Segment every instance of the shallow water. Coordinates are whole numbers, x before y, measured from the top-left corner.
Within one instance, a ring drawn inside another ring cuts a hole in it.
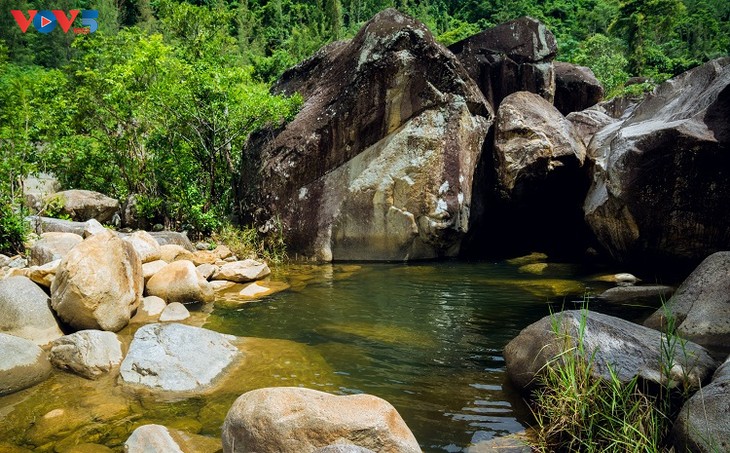
[[[523,429],[529,419],[529,411],[507,382],[502,350],[506,343],[527,325],[548,314],[551,308],[580,300],[586,287],[597,293],[611,285],[591,279],[593,271],[571,265],[550,266],[539,276],[519,271],[517,264],[445,262],[408,265],[390,264],[296,265],[278,269],[271,279],[283,283],[286,290],[258,301],[239,304],[223,300],[209,315],[198,314],[195,319],[206,328],[245,337],[246,359],[210,394],[185,398],[164,398],[119,386],[114,375],[94,383],[63,372],[54,372],[53,378],[33,388],[0,399],[0,452],[4,442],[38,451],[62,451],[75,443],[94,442],[119,451],[130,432],[140,424],[155,423],[218,438],[223,418],[236,397],[247,390],[268,386],[298,385],[344,394],[366,392],[389,400],[398,410],[427,452],[459,451],[476,442]],[[121,333],[127,342],[135,329],[133,325]],[[635,316],[624,306],[617,311]]]

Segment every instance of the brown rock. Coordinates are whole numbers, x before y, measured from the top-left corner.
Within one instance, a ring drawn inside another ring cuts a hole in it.
[[[193,261],[194,257],[193,253],[187,250],[181,246],[174,244],[169,244],[160,246],[160,259],[169,263],[180,260]]]
[[[581,111],[598,103],[602,100],[604,92],[602,85],[595,76],[590,68],[575,65],[563,62],[554,62],[556,87],[555,94],[554,105],[563,115],[567,115],[572,112],[576,112]]]
[[[35,242],[30,250],[30,266],[39,266],[62,258],[74,247],[82,242],[83,238],[77,234],[57,232],[50,232],[41,234],[41,239]]]
[[[97,192],[85,190],[68,190],[49,195],[45,200],[46,202],[52,199],[59,199],[62,206],[62,212],[70,216],[73,220],[80,221],[86,221],[90,219],[95,219],[102,223],[109,222],[120,207],[118,200],[106,196]]]
[[[51,288],[51,304],[59,317],[76,329],[94,329],[118,331],[128,323],[131,314],[140,303],[143,289],[143,281],[141,263],[132,246],[108,231],[90,237],[70,251],[62,260]]]
[[[213,274],[213,278],[217,280],[225,280],[240,283],[258,280],[267,276],[271,273],[270,269],[266,263],[256,261],[251,259],[229,263],[222,266]]]
[[[364,394],[345,396],[337,396],[305,388],[281,387],[259,389],[245,393],[236,400],[226,416],[223,428],[223,451],[227,453],[248,452],[267,453],[310,452],[338,441],[345,440],[380,453],[421,453],[420,448],[415,438],[396,410],[387,402],[379,398]]]
[[[146,231],[136,231],[130,235],[123,238],[123,239],[131,244],[140,257],[143,264],[162,259],[161,258],[161,248],[157,241]]]
[[[214,293],[208,282],[201,276],[197,272],[192,262],[188,261],[176,261],[169,264],[156,273],[147,283],[146,287],[146,291],[148,295],[160,297],[168,303],[177,302],[183,303],[196,302],[212,302],[214,298]]]

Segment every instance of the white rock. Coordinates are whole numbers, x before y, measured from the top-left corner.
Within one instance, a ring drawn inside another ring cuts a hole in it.
[[[109,372],[122,361],[121,344],[115,333],[96,330],[84,330],[59,338],[52,343],[50,358],[52,364],[58,368],[70,371],[89,379],[96,379]]]
[[[159,318],[160,322],[170,322],[181,321],[186,319],[190,317],[190,313],[184,305],[178,302],[173,302],[166,306]]]

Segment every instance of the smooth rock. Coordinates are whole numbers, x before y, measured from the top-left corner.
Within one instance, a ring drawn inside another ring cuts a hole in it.
[[[167,305],[164,300],[156,296],[146,296],[142,301],[138,310],[143,312],[149,316],[157,316],[161,314]]]
[[[421,449],[412,433],[393,406],[386,401],[371,395],[362,394],[345,396],[339,396],[299,387],[279,387],[254,390],[241,395],[234,403],[227,415],[223,427],[223,452],[228,453],[246,452],[269,453],[294,452],[310,452],[337,442],[350,442],[381,453],[420,453]]]
[[[96,220],[92,218],[85,222],[84,232],[83,233],[83,237],[86,238],[95,234],[97,234],[106,230],[103,225]]]
[[[234,282],[229,281],[225,280],[211,280],[210,283],[212,289],[217,292],[219,291],[223,291],[232,287],[236,285],[236,283]]]
[[[185,233],[169,231],[154,231],[149,234],[157,241],[160,246],[169,245],[177,245],[182,247],[191,253],[196,250]]]
[[[270,269],[266,263],[250,259],[228,263],[222,266],[213,274],[213,278],[217,280],[226,280],[239,283],[258,280],[267,276],[271,273]]]
[[[31,248],[29,253],[31,266],[39,266],[62,258],[73,248],[82,242],[83,238],[81,236],[71,233],[62,233],[50,232],[41,234],[41,239],[35,242]]]
[[[479,86],[485,97],[495,109],[499,107],[503,99],[514,92],[527,91],[537,94],[552,104],[555,94],[555,76],[553,60],[558,50],[557,42],[553,34],[538,20],[528,17],[523,17],[501,24],[453,44],[449,48],[456,56]]]
[[[29,340],[0,332],[0,396],[19,391],[42,382],[50,376],[52,368],[47,355],[39,346]]]
[[[207,279],[213,276],[219,269],[218,267],[213,264],[201,264],[196,267],[196,271],[204,278]]]
[[[652,299],[657,302],[665,301],[671,297],[675,290],[673,287],[664,285],[642,285],[640,286],[621,286],[609,289],[600,294],[598,298],[605,301],[613,303],[622,303],[634,301],[638,299]]]
[[[45,203],[51,200],[59,200],[62,206],[61,212],[70,216],[73,220],[85,222],[90,219],[95,219],[102,223],[109,222],[113,216],[121,208],[118,200],[106,196],[97,192],[85,190],[67,190],[50,195],[44,199]]]
[[[95,329],[117,331],[124,327],[141,301],[144,281],[142,275],[141,263],[137,254],[129,243],[123,241],[108,230],[90,237],[74,248],[63,258],[51,288],[51,305],[61,319],[76,329]]]
[[[0,281],[0,332],[17,336],[30,340],[38,345],[43,345],[63,336],[49,305],[49,299],[45,292],[36,284],[25,277],[11,277]]]
[[[555,319],[547,316],[523,329],[518,336],[508,343],[504,350],[507,372],[513,383],[522,389],[531,388],[538,383],[540,374],[549,361],[575,346],[582,314],[587,313],[583,342],[585,360],[594,353],[592,373],[610,381],[609,365],[621,382],[627,382],[638,375],[646,380],[672,386],[684,381],[689,387],[697,387],[717,368],[717,363],[703,347],[688,341],[683,348],[675,348],[670,377],[663,376],[660,365],[664,355],[662,344],[669,345],[666,336],[658,331],[617,318],[599,313],[571,310],[555,314]],[[553,330],[553,322],[557,323],[558,335]]]
[[[192,262],[188,261],[174,261],[161,269],[150,278],[146,285],[146,294],[159,297],[168,303],[177,302],[183,303],[198,302],[208,303],[214,301],[214,294],[212,289],[206,279],[201,276],[196,270]]]
[[[31,230],[37,234],[47,233],[48,232],[70,233],[83,237],[84,230],[86,226],[86,222],[77,222],[66,220],[47,217],[35,216],[29,216],[24,219],[29,225]]]
[[[697,392],[684,404],[677,417],[673,426],[672,435],[675,451],[681,452],[714,453],[724,451],[730,451],[730,359],[728,359],[715,373],[710,383]]]
[[[27,269],[27,277],[37,284],[47,288],[50,288],[54,279],[62,259],[57,259],[57,260],[47,263],[41,266],[33,266]]]
[[[667,313],[674,318],[674,326],[678,335],[709,348],[727,351],[730,347],[730,252],[717,252],[708,257],[685,279],[671,299],[661,308],[654,313],[645,321],[644,325],[656,329],[665,330],[667,321]]]
[[[730,172],[718,171],[730,166],[730,58],[721,58],[704,64],[663,83],[622,122],[609,126],[595,135],[589,150],[594,169],[593,182],[584,204],[585,219],[601,244],[615,260],[671,270],[693,266],[710,254],[728,248],[730,231]]]
[[[149,279],[162,269],[168,265],[168,262],[161,260],[157,260],[142,264],[142,271],[143,277],[145,281],[145,285],[149,280]]]
[[[211,385],[240,354],[234,343],[236,337],[222,334],[201,328],[173,323],[168,324],[151,324],[141,327],[135,334],[127,355],[121,365],[121,375],[123,382],[162,391],[181,392],[203,391]]]
[[[190,318],[190,313],[185,306],[178,302],[173,302],[166,306],[166,307],[160,315],[159,320],[161,322],[172,322],[181,321]]]
[[[352,40],[330,43],[307,60],[285,72],[272,88],[275,93],[290,95],[298,91],[305,101],[297,116],[282,128],[254,133],[245,147],[238,195],[245,216],[254,217],[263,231],[283,235],[289,253],[321,260],[412,260],[457,255],[469,226],[474,171],[493,115],[482,93],[453,55],[436,42],[426,25],[390,8],[375,15]]]
[[[161,259],[161,248],[157,241],[146,231],[137,231],[122,239],[130,243],[138,254],[143,264],[159,260]]]
[[[596,133],[602,129],[616,122],[616,120],[599,109],[590,108],[586,110],[571,113],[566,116],[566,119],[571,122],[576,134],[580,139],[584,146],[588,147]]]
[[[572,112],[578,112],[590,107],[598,103],[602,100],[604,93],[603,87],[590,68],[557,61],[554,62],[555,76],[555,94],[554,105],[563,115],[567,115]]]
[[[121,363],[122,359],[121,344],[115,333],[96,330],[82,330],[55,340],[52,344],[50,355],[51,363],[58,368],[69,371],[89,379],[96,379],[111,371],[115,367]]]
[[[141,426],[135,429],[124,445],[125,449],[125,453],[216,453],[220,451],[220,441],[202,436],[192,434],[158,425],[151,424]]]
[[[184,260],[192,262],[194,257],[193,253],[178,245],[174,244],[168,244],[160,246],[160,259],[166,262],[171,263],[175,261]]]

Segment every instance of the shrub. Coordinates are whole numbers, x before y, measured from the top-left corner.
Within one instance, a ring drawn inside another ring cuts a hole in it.
[[[22,214],[14,210],[10,198],[5,195],[0,195],[0,253],[5,253],[14,254],[22,250],[24,241],[28,230],[27,226],[24,221]]]
[[[236,256],[240,259],[262,257],[268,261],[274,263],[282,263],[287,259],[285,243],[282,236],[280,223],[277,221],[273,228],[270,228],[268,233],[263,234],[256,228],[252,226],[242,227],[237,227],[230,224],[225,224],[215,233],[212,236],[213,241],[227,245]]]

